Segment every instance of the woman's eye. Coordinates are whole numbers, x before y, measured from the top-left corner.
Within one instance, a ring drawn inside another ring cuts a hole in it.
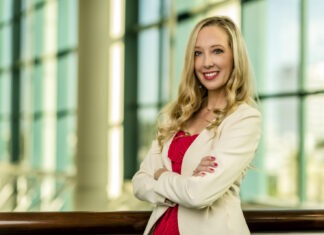
[[[216,54],[220,54],[223,53],[223,50],[221,49],[215,49],[212,51]]]
[[[195,51],[194,54],[194,56],[198,56],[202,53],[199,51]]]

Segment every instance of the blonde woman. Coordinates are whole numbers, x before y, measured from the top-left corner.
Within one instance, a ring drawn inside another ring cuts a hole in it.
[[[261,129],[261,116],[253,101],[254,96],[252,86],[250,65],[244,41],[239,30],[232,20],[226,17],[210,17],[199,22],[194,28],[190,36],[185,55],[185,61],[177,99],[162,110],[158,126],[157,138],[153,142],[150,150],[132,180],[134,193],[137,198],[156,204],[149,220],[144,234],[159,234],[203,235],[207,234],[236,235],[250,234],[242,212],[239,194],[241,182],[254,156],[259,141]]]

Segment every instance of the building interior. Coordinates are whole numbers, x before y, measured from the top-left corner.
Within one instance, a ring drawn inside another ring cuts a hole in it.
[[[64,211],[99,211],[148,210],[153,206],[135,198],[132,193],[131,180],[148,151],[155,136],[156,119],[161,108],[176,97],[184,59],[184,54],[190,31],[197,22],[206,16],[223,15],[229,16],[239,25],[245,39],[253,68],[262,118],[262,136],[251,170],[247,173],[241,188],[242,208],[270,208],[319,209],[324,207],[324,113],[321,108],[324,103],[324,17],[324,1],[316,0],[106,0],[0,0],[0,212]]]

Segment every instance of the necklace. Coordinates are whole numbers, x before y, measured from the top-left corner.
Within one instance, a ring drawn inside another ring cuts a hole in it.
[[[185,130],[183,130],[184,134],[184,136],[191,136],[191,133],[189,131]]]
[[[206,108],[208,112],[216,110],[214,108],[210,108],[206,106]]]

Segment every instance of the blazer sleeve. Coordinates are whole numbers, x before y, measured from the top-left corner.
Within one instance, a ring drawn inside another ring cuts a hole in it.
[[[218,166],[213,173],[207,173],[204,177],[196,176],[187,176],[176,174],[172,172],[166,172],[161,175],[154,187],[155,192],[160,195],[167,198],[172,201],[185,207],[194,208],[203,208],[212,204],[226,192],[242,175],[253,159],[259,141],[261,130],[261,116],[258,110],[251,108],[240,112],[232,117],[229,116],[224,124],[219,138],[216,139],[214,152]]]
[[[141,164],[139,170],[135,174],[132,179],[133,192],[136,197],[141,200],[149,202],[153,204],[169,206],[174,206],[175,204],[166,199],[164,196],[155,192],[154,188],[157,181],[154,178],[154,172],[158,169],[163,167],[160,148],[156,140],[154,140],[148,153]]]

